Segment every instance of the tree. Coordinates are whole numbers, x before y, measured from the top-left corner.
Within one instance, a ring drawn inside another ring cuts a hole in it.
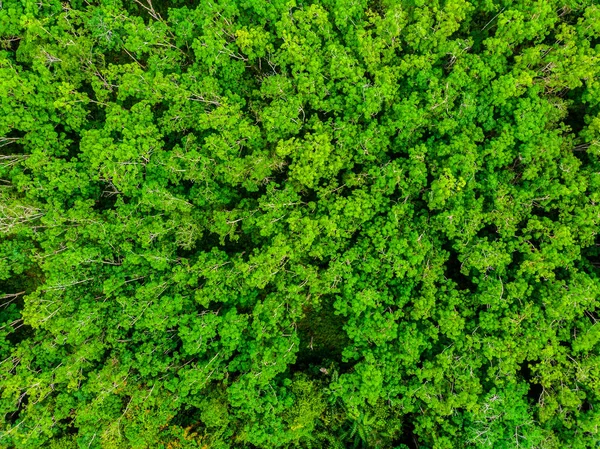
[[[600,394],[598,310],[598,267],[600,99],[598,94],[600,9],[594,2],[422,0],[120,1],[5,0],[0,6],[0,447],[24,448],[428,447],[591,448],[600,443],[598,401]]]

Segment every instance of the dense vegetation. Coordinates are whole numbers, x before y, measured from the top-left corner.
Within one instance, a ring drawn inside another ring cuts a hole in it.
[[[0,448],[437,448],[597,448],[600,443],[600,237],[600,4],[594,0],[138,0],[2,0],[0,12]]]

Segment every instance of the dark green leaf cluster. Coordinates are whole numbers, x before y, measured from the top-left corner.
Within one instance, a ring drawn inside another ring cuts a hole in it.
[[[0,4],[0,447],[9,449],[234,448],[597,448],[600,443],[600,66],[600,3],[592,0],[5,0]]]

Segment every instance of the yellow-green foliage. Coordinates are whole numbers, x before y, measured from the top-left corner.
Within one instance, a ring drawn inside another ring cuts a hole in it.
[[[0,1],[0,448],[102,449],[273,448],[597,448],[600,443],[600,278],[600,3],[592,0],[5,0]]]

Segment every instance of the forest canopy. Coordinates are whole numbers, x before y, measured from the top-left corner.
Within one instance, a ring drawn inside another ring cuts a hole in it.
[[[584,449],[600,446],[600,2],[592,0],[5,0],[0,2],[0,447],[8,449],[235,448],[505,448]]]

